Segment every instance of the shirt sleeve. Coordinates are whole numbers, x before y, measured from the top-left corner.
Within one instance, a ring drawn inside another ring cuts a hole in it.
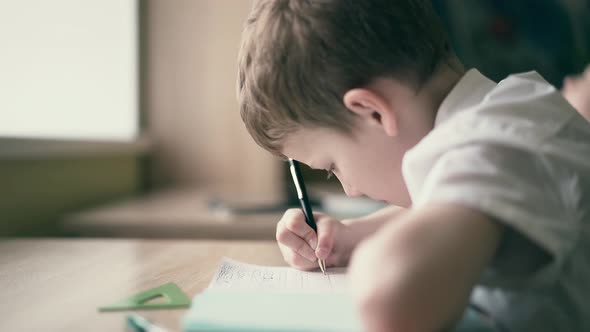
[[[471,143],[451,149],[437,157],[423,178],[420,192],[412,199],[415,208],[434,203],[457,203],[477,210],[505,225],[510,230],[551,256],[549,263],[534,274],[540,282],[549,282],[555,279],[563,262],[576,245],[579,235],[580,214],[578,206],[581,193],[580,184],[575,173],[570,171],[558,162],[532,152],[508,146],[478,143]]]

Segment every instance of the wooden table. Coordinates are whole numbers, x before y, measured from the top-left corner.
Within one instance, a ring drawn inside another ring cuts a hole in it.
[[[251,263],[269,265],[285,265],[274,241],[229,241],[173,240],[73,239],[1,239],[0,244],[0,331],[125,331],[125,317],[129,312],[99,313],[97,307],[110,304],[133,294],[173,281],[191,298],[206,287],[210,281],[220,259],[224,256]],[[180,319],[187,309],[139,311],[137,312],[171,331],[180,331]]]
[[[254,240],[274,240],[276,224],[280,219],[284,211],[278,211],[271,213],[254,213],[235,215],[223,208],[211,209],[211,201],[216,197],[220,197],[237,202],[245,206],[269,205],[278,201],[270,197],[242,197],[236,194],[224,193],[220,194],[211,189],[177,188],[154,193],[144,196],[125,200],[68,215],[62,222],[63,233],[75,236],[97,237],[146,238],[156,238],[163,239],[168,238]]]
[[[247,195],[237,192],[212,188],[205,189],[193,188],[176,188],[153,193],[145,196],[129,199],[71,214],[65,217],[62,224],[64,233],[75,236],[96,237],[145,238],[169,238],[253,240],[274,240],[277,221],[283,216],[284,210],[262,213],[233,214],[228,209],[218,208],[211,208],[211,203],[216,197],[234,207],[249,207],[272,206],[282,201],[274,196]],[[334,193],[334,188],[312,185],[307,188],[321,199],[325,212],[337,218],[349,218],[369,214],[387,205],[373,201],[365,197],[349,198],[340,193]]]

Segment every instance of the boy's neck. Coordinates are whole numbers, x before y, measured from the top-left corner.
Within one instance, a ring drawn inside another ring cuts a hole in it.
[[[430,117],[433,126],[439,108],[441,104],[465,73],[464,65],[455,57],[453,57],[446,61],[439,64],[432,76],[431,79],[424,83],[416,95],[417,99],[422,105],[418,106],[424,110],[430,110],[429,119]]]

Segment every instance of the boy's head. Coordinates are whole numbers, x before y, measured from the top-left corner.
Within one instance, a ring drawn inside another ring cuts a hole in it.
[[[452,56],[446,36],[429,0],[261,0],[256,3],[245,25],[239,58],[238,93],[241,115],[249,132],[258,144],[276,155],[292,157],[317,168],[329,168],[328,161],[314,165],[311,158],[302,158],[302,153],[287,153],[288,147],[298,145],[297,149],[313,150],[314,141],[302,146],[304,136],[315,130],[326,130],[336,137],[358,143],[359,119],[366,118],[382,126],[387,137],[397,136],[402,122],[398,116],[389,117],[377,109],[381,103],[391,109],[402,107],[401,99],[410,102],[411,94],[417,94],[430,79],[438,66]],[[382,170],[399,173],[402,151],[393,159],[377,157],[372,162],[388,166]],[[346,189],[346,184],[359,181],[346,181],[341,170],[336,173]],[[356,185],[347,192],[369,194]],[[375,199],[392,200],[384,195],[372,195]],[[401,178],[393,185],[403,185]],[[413,142],[406,142],[409,149]],[[385,147],[383,152],[395,146]],[[364,165],[373,168],[378,165]],[[373,146],[365,146],[369,151]]]

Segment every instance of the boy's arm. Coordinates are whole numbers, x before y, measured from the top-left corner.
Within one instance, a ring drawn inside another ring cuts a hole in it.
[[[381,209],[371,214],[357,218],[348,219],[344,219],[340,222],[346,226],[347,231],[342,234],[342,239],[339,240],[348,244],[349,250],[348,256],[345,263],[347,263],[353,250],[355,249],[359,242],[378,231],[383,225],[390,221],[395,220],[402,214],[409,210],[398,206],[392,205]]]
[[[342,226],[338,232],[337,227],[331,227],[318,223],[318,247],[323,248],[324,252],[329,252],[327,263],[331,266],[347,266],[354,250],[361,241],[377,232],[386,223],[396,219],[408,210],[401,207],[392,205],[381,209],[368,215],[356,218],[346,219],[340,221]]]
[[[288,209],[277,224],[276,237],[281,252],[286,262],[293,267],[303,270],[317,269],[317,258],[325,259],[328,266],[344,266],[348,264],[351,254],[359,242],[376,231],[386,222],[394,219],[406,209],[390,206],[364,217],[340,221],[322,213],[314,212],[317,225],[317,234],[305,223],[305,217],[300,209]]]
[[[350,268],[351,285],[360,308],[363,321],[370,331],[407,332],[422,331],[427,332],[438,331],[448,327],[460,317],[468,301],[470,293],[484,268],[492,258],[501,239],[502,227],[480,212],[459,205],[446,204],[431,206],[409,211],[400,215],[399,219],[385,226],[359,246],[353,256]]]

